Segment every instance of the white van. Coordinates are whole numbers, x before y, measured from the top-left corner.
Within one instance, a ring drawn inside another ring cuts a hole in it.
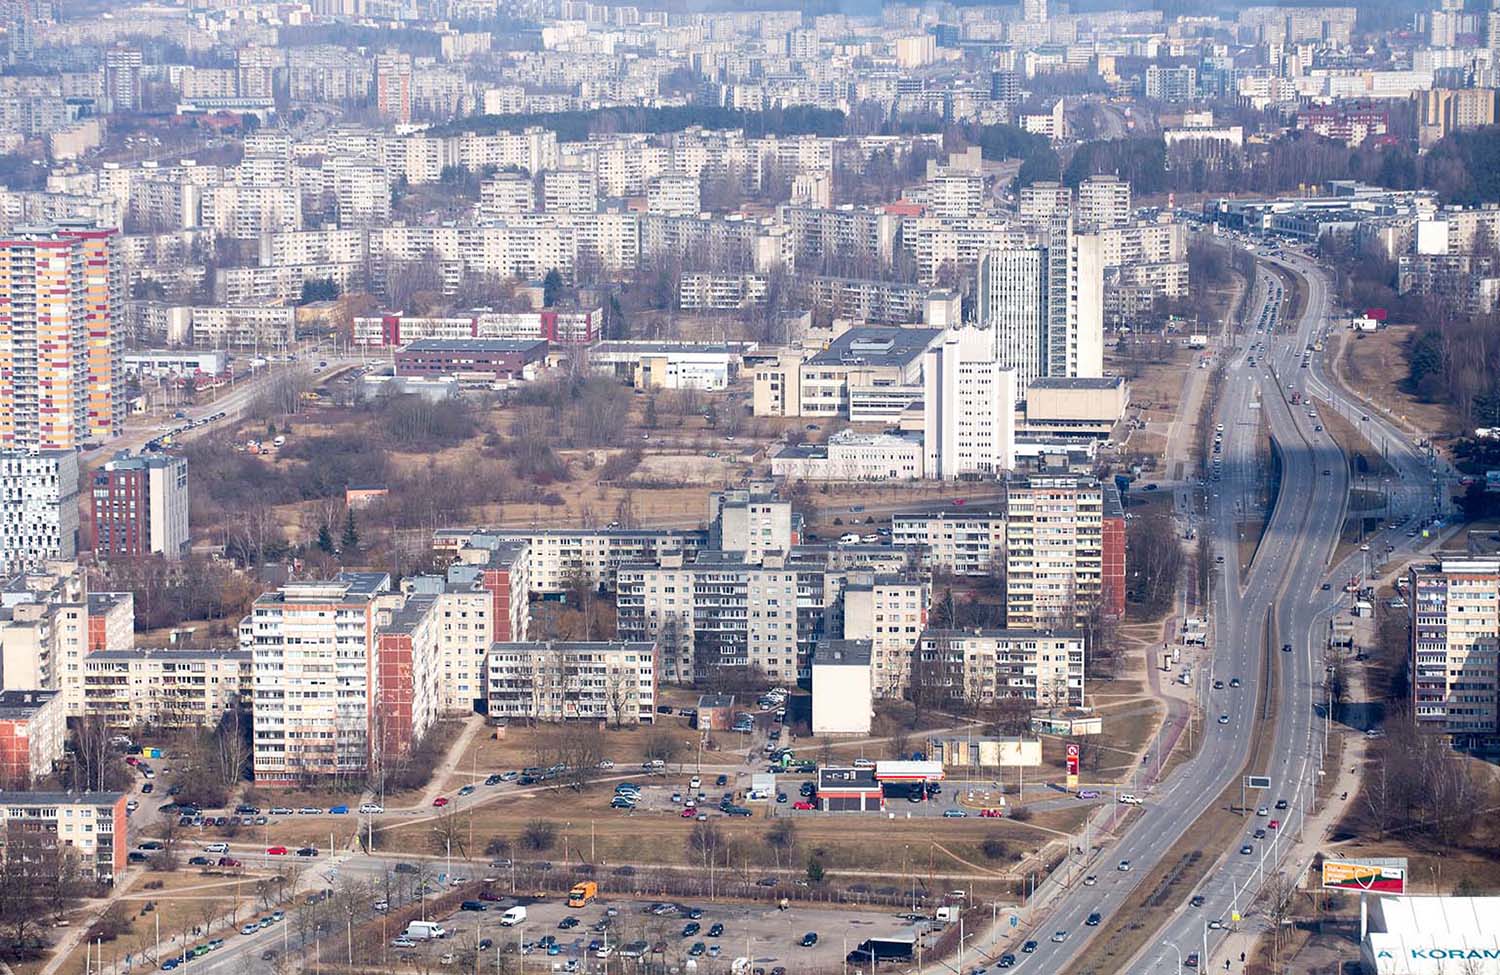
[[[501,926],[513,926],[524,923],[527,918],[527,909],[523,906],[515,906],[505,911],[501,916],[499,922]]]
[[[226,842],[217,842],[205,845],[204,852],[211,854],[227,854],[230,848]]]
[[[441,925],[435,922],[415,920],[410,922],[404,932],[405,936],[414,940],[428,940],[445,937],[447,932]]]
[[[1142,800],[1133,794],[1127,793],[1123,793],[1118,796],[1118,802],[1122,804],[1137,805],[1143,805]]]
[[[840,544],[844,544],[849,545],[861,543],[861,536],[857,533],[846,533],[840,537]]]

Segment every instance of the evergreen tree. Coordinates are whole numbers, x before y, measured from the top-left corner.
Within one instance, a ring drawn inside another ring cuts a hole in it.
[[[345,551],[356,550],[359,545],[359,537],[352,508],[346,512],[346,518],[341,538],[341,546]]]
[[[334,548],[333,538],[328,525],[324,524],[319,529],[317,539],[317,547],[326,554],[333,554]]]
[[[543,299],[545,308],[555,306],[563,288],[563,282],[562,277],[556,268],[551,268],[543,280]]]

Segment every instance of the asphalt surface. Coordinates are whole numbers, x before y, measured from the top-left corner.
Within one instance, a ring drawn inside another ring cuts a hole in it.
[[[1274,742],[1265,765],[1249,771],[1271,777],[1271,789],[1247,795],[1245,837],[1228,850],[1201,851],[1216,861],[1205,880],[1162,917],[1165,927],[1125,971],[1174,972],[1190,952],[1210,949],[1221,932],[1207,929],[1207,922],[1247,909],[1251,894],[1287,850],[1277,837],[1297,828],[1317,786],[1324,730],[1322,649],[1328,619],[1348,600],[1341,586],[1371,555],[1357,551],[1340,566],[1329,566],[1344,518],[1349,479],[1343,453],[1304,406],[1290,404],[1293,387],[1342,404],[1341,411],[1363,417],[1358,404],[1346,403],[1319,368],[1300,368],[1303,352],[1328,326],[1328,282],[1312,263],[1289,254],[1284,260],[1306,273],[1310,291],[1304,313],[1288,334],[1272,308],[1266,330],[1255,330],[1259,315],[1252,305],[1248,329],[1227,367],[1221,409],[1224,438],[1222,474],[1210,479],[1207,528],[1217,563],[1213,606],[1214,654],[1204,687],[1219,677],[1227,687],[1205,692],[1204,736],[1200,750],[1145,796],[1144,811],[1113,845],[1099,851],[1043,913],[1021,926],[1037,950],[1017,955],[1019,971],[1061,972],[1084,954],[1095,928],[1084,922],[1095,911],[1107,921],[1143,879],[1156,876],[1166,854],[1225,788],[1236,784],[1250,751],[1257,690],[1263,679],[1275,680]],[[1237,555],[1239,523],[1255,502],[1257,437],[1262,417],[1281,450],[1282,465],[1279,491],[1262,544],[1247,574],[1241,579]],[[1415,520],[1432,515],[1429,461],[1398,432],[1371,417],[1366,435],[1383,444],[1401,475],[1391,489],[1392,508]],[[1370,540],[1371,553],[1412,545],[1402,525]],[[1258,274],[1252,299],[1265,307],[1276,295],[1264,270]],[[1254,808],[1285,799],[1289,808],[1257,817]],[[1281,821],[1263,842],[1250,837],[1273,817]],[[1205,898],[1201,910],[1186,906],[1191,893]],[[1098,879],[1087,887],[1075,879],[1088,874]],[[1242,688],[1228,688],[1229,677],[1240,677]],[[1251,844],[1250,854],[1239,853],[1241,842]],[[1274,631],[1266,632],[1275,606]]]

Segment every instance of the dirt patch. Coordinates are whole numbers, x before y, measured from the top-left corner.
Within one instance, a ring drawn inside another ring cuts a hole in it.
[[[1335,336],[1333,354],[1336,368],[1349,388],[1357,392],[1367,405],[1380,410],[1400,425],[1430,438],[1448,436],[1463,431],[1462,421],[1447,404],[1422,402],[1405,391],[1402,386],[1408,373],[1405,346],[1418,326],[1392,325],[1373,333],[1348,332]]]

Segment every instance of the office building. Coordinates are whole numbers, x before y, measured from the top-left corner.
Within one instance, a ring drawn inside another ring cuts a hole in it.
[[[576,719],[630,726],[654,720],[657,685],[656,648],[651,641],[572,642],[551,641],[534,643],[498,642],[492,646],[486,661],[486,699],[491,719],[556,722]]]
[[[1500,731],[1500,711],[1497,707],[1497,669],[1500,665],[1500,560],[1456,558],[1410,566],[1408,573],[1412,715],[1419,728],[1470,740],[1484,740]]]
[[[24,789],[51,776],[63,755],[66,732],[64,701],[57,690],[7,690],[0,691],[0,786],[7,790]]]
[[[924,355],[923,440],[925,451],[924,471],[929,478],[948,479],[1001,472],[1014,468],[1016,370],[999,362],[996,353],[996,332],[969,327],[944,331],[941,341],[928,347]]]
[[[15,572],[37,568],[47,561],[72,559],[78,551],[79,517],[78,497],[79,483],[78,453],[72,449],[31,451],[0,450],[0,572]]]
[[[1099,377],[1103,370],[1103,268],[1099,236],[1073,233],[1071,220],[1056,222],[1047,246],[991,250],[980,261],[976,298],[978,326],[992,330],[1000,363],[1016,370],[1017,396],[1023,396],[1031,381],[1039,377]]]
[[[81,675],[65,682],[79,694],[81,716],[97,718],[114,729],[159,728],[213,728],[229,709],[241,709],[249,721],[254,685],[253,650],[123,648],[97,650],[83,659]]]
[[[23,856],[30,860],[46,860],[68,847],[76,855],[81,873],[104,883],[112,883],[125,871],[127,860],[127,829],[126,794],[118,792],[58,792],[0,791],[0,856]]]
[[[119,394],[123,334],[115,321],[119,312],[118,273],[113,250],[113,231],[61,224],[53,227],[19,228],[0,238],[0,447],[72,450],[93,439],[118,435],[123,419],[123,398]]]
[[[189,506],[187,462],[185,458],[157,454],[134,456],[125,453],[95,469],[91,491],[91,506],[94,549],[97,559],[140,559],[154,554],[176,559],[185,554],[189,545]]]

